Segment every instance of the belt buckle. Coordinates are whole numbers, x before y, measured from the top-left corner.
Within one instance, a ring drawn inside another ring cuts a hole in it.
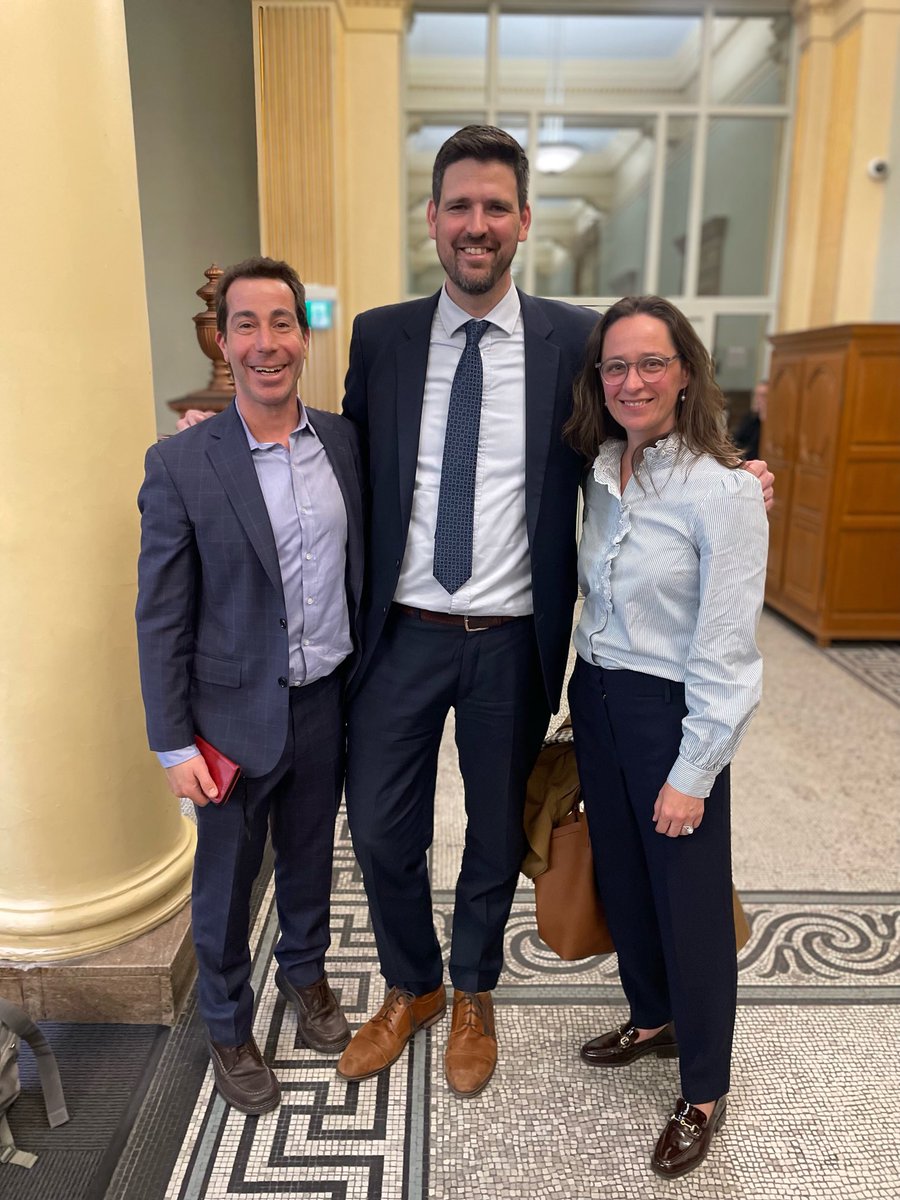
[[[470,627],[468,614],[464,614],[464,628],[467,633],[476,632],[483,632],[489,627],[485,625],[481,626]],[[478,617],[471,618],[477,621]]]

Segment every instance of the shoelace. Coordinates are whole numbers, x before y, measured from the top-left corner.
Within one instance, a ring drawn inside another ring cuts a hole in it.
[[[408,1006],[409,997],[404,993],[398,989],[392,989],[393,995],[390,992],[382,1007],[373,1019],[375,1021],[386,1021],[396,1013],[401,1011]]]
[[[324,1010],[327,1005],[327,995],[324,983],[320,983],[308,996],[306,1004],[307,1012],[310,1017],[314,1017]]]
[[[245,1052],[256,1062],[262,1066],[262,1057],[257,1047],[253,1041],[248,1041],[236,1047],[235,1064],[236,1066]]]
[[[464,1008],[460,1024],[464,1027],[475,1028],[480,1020],[481,1026],[485,1026],[483,1006],[474,994],[467,994],[459,1006]]]

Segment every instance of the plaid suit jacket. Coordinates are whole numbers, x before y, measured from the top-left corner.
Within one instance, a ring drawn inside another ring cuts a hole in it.
[[[199,733],[255,778],[275,767],[287,737],[289,652],[285,605],[275,541],[244,430],[234,403],[223,413],[149,448],[138,502],[142,519],[137,622],[141,683],[151,749],[163,751],[188,746]],[[356,647],[363,578],[363,522],[362,475],[356,431],[343,417],[306,408],[309,419],[324,446],[344,498],[348,520],[346,580],[351,629]]]

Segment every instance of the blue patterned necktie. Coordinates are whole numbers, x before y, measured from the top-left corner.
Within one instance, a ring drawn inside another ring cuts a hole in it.
[[[482,396],[482,363],[479,342],[490,322],[483,320],[470,320],[465,324],[466,343],[452,382],[445,436],[435,537],[433,575],[451,596],[471,577],[472,568],[473,511]]]

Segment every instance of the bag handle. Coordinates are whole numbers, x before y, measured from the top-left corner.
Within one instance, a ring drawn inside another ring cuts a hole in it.
[[[10,1002],[0,998],[0,1020],[18,1036],[25,1039],[35,1055],[49,1124],[52,1129],[70,1120],[66,1105],[62,1084],[54,1054],[43,1033],[24,1011]]]

